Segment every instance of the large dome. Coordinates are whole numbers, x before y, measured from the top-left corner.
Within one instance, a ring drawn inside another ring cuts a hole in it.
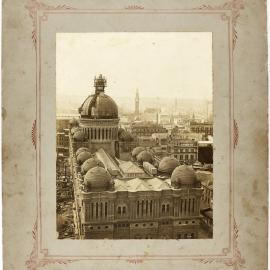
[[[145,150],[141,152],[137,155],[137,161],[141,163],[146,162],[152,163],[153,161],[153,157],[151,153],[149,151]]]
[[[193,187],[197,181],[195,172],[192,167],[185,165],[181,165],[177,167],[176,167],[172,174],[171,178],[171,182],[172,186],[176,188],[187,187]]]
[[[88,96],[79,109],[79,112],[81,116],[81,118],[96,119],[118,119],[118,108],[116,104],[113,99],[104,93],[107,82],[106,78],[104,77],[100,74],[99,76],[94,79],[95,94]]]
[[[132,156],[135,157],[141,152],[145,150],[145,148],[140,146],[139,147],[135,147],[132,151]]]
[[[104,167],[104,165],[101,161],[96,158],[90,158],[88,159],[82,164],[81,169],[81,173],[84,174],[86,173],[91,169],[98,166],[103,167]]]
[[[117,119],[118,117],[118,108],[114,100],[103,92],[101,92],[88,96],[87,98],[79,109],[79,112],[82,118],[99,119]]]
[[[84,177],[84,183],[87,189],[90,190],[106,190],[110,187],[111,183],[111,178],[110,174],[103,168],[98,166],[89,170]]]
[[[171,174],[174,170],[174,169],[181,164],[179,162],[176,158],[172,157],[165,157],[160,161],[158,169],[161,172]]]

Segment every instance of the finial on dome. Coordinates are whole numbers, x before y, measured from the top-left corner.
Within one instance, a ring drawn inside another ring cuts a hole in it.
[[[105,87],[107,86],[107,81],[105,77],[100,74],[99,76],[94,78],[94,81],[95,93],[98,94],[101,92],[104,92]]]

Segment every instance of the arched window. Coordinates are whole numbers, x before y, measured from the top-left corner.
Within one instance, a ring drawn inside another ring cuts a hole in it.
[[[153,211],[152,207],[153,209],[153,201],[151,199],[150,204],[150,214],[152,214],[152,209]]]
[[[139,216],[139,201],[137,201],[137,216]]]
[[[118,206],[117,211],[118,214],[121,214],[121,208],[122,207]]]
[[[166,212],[169,213],[170,207],[170,205],[168,203],[166,206]]]
[[[123,208],[122,213],[125,214],[126,214],[126,207],[124,205]]]
[[[142,200],[141,211],[143,217],[144,214],[144,200]]]
[[[162,204],[162,212],[164,215],[165,211],[165,204]]]

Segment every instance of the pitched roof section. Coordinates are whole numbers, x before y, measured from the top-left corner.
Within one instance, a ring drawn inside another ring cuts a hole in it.
[[[144,173],[144,171],[139,167],[137,165],[130,161],[126,161],[128,162],[121,163],[119,166],[121,170],[125,173]]]
[[[157,178],[153,178],[144,180],[144,179],[135,178],[130,180],[125,180],[115,179],[115,191],[126,191],[130,192],[145,191],[155,191],[166,190],[171,189],[171,187],[168,183],[161,180]]]

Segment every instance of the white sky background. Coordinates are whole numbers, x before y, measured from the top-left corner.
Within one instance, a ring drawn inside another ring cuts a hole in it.
[[[56,44],[56,73],[57,97],[76,95],[86,96],[94,92],[93,84],[94,76],[102,73],[107,79],[107,87],[104,91],[112,97],[129,97],[133,98],[137,87],[141,97],[162,97],[202,99],[212,100],[212,34],[201,32],[180,32],[144,33],[134,32],[132,33],[58,33]]]

